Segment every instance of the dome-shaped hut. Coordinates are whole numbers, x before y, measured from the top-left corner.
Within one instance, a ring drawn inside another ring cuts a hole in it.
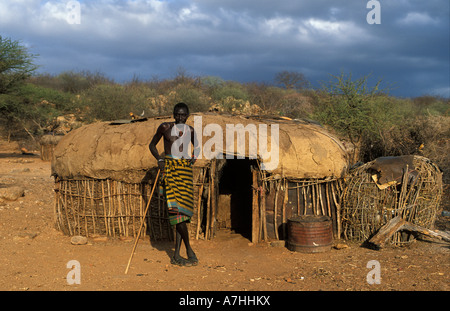
[[[192,113],[187,123],[194,127],[204,152],[194,166],[194,184],[196,208],[190,227],[191,235],[212,238],[216,229],[227,228],[242,232],[254,241],[264,239],[285,237],[286,218],[297,215],[327,215],[333,219],[335,229],[338,219],[338,199],[341,188],[337,182],[347,171],[347,153],[338,139],[313,122],[266,117],[221,115],[210,113]],[[143,215],[157,171],[157,162],[150,153],[148,146],[159,125],[163,122],[173,121],[172,117],[157,117],[140,120],[96,123],[73,130],[60,141],[55,149],[52,164],[52,173],[55,177],[56,207],[56,226],[67,234],[123,236],[136,236],[141,217],[148,217],[146,232],[156,239],[170,237],[171,233],[163,200],[157,195],[152,198],[148,215]],[[158,146],[159,153],[163,152],[162,141]]]
[[[46,161],[51,161],[53,157],[53,153],[54,149],[58,143],[60,141],[59,140],[64,136],[60,135],[47,134],[42,136],[39,142],[40,144],[40,156],[41,160]]]

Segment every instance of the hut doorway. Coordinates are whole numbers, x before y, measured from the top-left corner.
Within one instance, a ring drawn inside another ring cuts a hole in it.
[[[246,158],[244,159],[226,159],[219,175],[218,186],[217,217],[216,221],[217,229],[228,229],[250,240],[252,239],[252,221],[253,187],[253,178],[252,171],[257,165],[256,160]]]

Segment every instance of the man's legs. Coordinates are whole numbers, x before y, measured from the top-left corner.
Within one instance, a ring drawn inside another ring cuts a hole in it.
[[[176,235],[175,248],[174,259],[178,261],[179,260],[181,259],[180,252],[181,242],[183,241],[186,248],[186,252],[188,257],[188,262],[196,264],[197,262],[197,258],[189,243],[189,235],[186,223],[186,220],[185,222],[179,223],[176,226]]]

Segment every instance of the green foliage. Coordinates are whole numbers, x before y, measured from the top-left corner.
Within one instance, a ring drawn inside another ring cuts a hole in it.
[[[100,84],[113,84],[114,82],[106,77],[102,74],[98,72],[83,71],[79,72],[69,71],[65,71],[56,76],[54,76],[47,74],[40,74],[32,77],[28,80],[36,85],[37,85],[58,90],[65,92],[69,92],[74,94],[78,94],[90,88]]]
[[[32,98],[20,94],[23,87],[24,82],[37,67],[33,63],[34,55],[30,54],[26,48],[16,41],[0,36],[0,118],[3,122],[2,126],[10,131],[18,127],[25,128],[24,123],[34,112]]]
[[[76,96],[70,93],[64,92],[50,88],[40,87],[35,85],[31,83],[27,83],[22,87],[20,91],[20,95],[29,99],[29,101],[35,104],[46,105],[52,108],[55,114],[59,114],[75,112],[76,110],[80,108],[76,100]]]
[[[433,116],[444,115],[450,116],[450,99],[441,98],[432,96],[420,96],[422,97],[417,97],[411,100],[420,114]]]
[[[363,140],[372,140],[379,137],[381,131],[386,125],[387,119],[389,115],[385,106],[388,105],[387,96],[379,89],[381,81],[379,81],[372,87],[368,86],[369,76],[353,80],[351,75],[346,75],[342,72],[340,76],[332,76],[333,79],[326,84],[322,84],[322,89],[316,98],[317,106],[312,116],[317,120],[330,126],[350,140],[353,144],[358,146],[363,144]]]
[[[369,75],[352,81],[351,75],[334,76],[329,83],[323,85],[323,89],[314,96],[315,105],[312,117],[335,130],[342,136],[354,144],[357,152],[354,156],[354,161],[360,160],[366,162],[381,156],[395,156],[407,154],[415,154],[424,152],[418,147],[422,145],[431,146],[436,140],[445,141],[445,126],[438,126],[434,118],[438,116],[442,116],[441,122],[448,122],[448,99],[426,96],[413,99],[396,98],[388,95],[386,90],[380,90],[381,81],[376,82],[371,88],[368,83]],[[433,158],[439,158],[439,154],[434,154]]]
[[[191,112],[204,111],[208,109],[209,102],[207,97],[205,95],[200,89],[189,84],[182,83],[176,86],[173,92],[169,92],[169,102],[166,104],[170,106],[170,112],[172,112],[173,107],[175,103],[179,102],[183,102],[187,104]]]
[[[97,72],[98,73],[92,73],[89,71],[75,72],[71,71],[67,71],[60,74],[57,79],[61,81],[61,89],[66,92],[77,94],[94,86],[99,84],[103,84],[112,83],[112,81],[108,79],[101,74]]]
[[[131,112],[136,113],[142,111],[143,106],[135,103],[139,100],[137,98],[142,98],[142,94],[134,94],[134,96],[130,96],[130,89],[122,85],[117,85],[101,84],[86,90],[86,91],[81,94],[84,103],[88,110],[86,116],[87,120],[90,122],[97,120],[113,120],[129,118],[129,113]]]
[[[0,94],[9,92],[19,85],[37,69],[37,66],[33,64],[33,61],[36,56],[28,52],[28,49],[20,44],[20,42],[12,40],[9,38],[4,38],[0,35]]]
[[[200,80],[203,86],[204,86],[208,89],[213,90],[223,86],[225,83],[225,82],[222,78],[214,76],[205,76],[207,77],[202,77]]]
[[[52,121],[56,117],[62,114],[74,111],[77,107],[75,99],[73,95],[55,90],[36,86],[28,83],[17,88],[15,92],[11,92],[7,94],[0,94],[0,119],[3,121],[4,129],[8,131],[11,136],[21,136],[20,132],[25,131],[27,135],[33,137],[44,133],[45,129]]]
[[[234,99],[241,100],[248,100],[248,94],[243,85],[240,84],[236,82],[224,82],[226,83],[222,83],[218,86],[211,90],[211,98],[214,100],[220,101],[225,99],[229,97],[233,97]]]

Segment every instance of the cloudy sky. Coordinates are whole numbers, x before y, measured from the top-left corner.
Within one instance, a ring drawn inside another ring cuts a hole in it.
[[[100,72],[118,82],[130,81],[134,75],[142,79],[160,78],[173,78],[180,68],[194,76],[216,76],[226,80],[245,82],[254,81],[272,83],[277,72],[287,70],[303,73],[315,88],[320,82],[329,80],[330,74],[351,73],[356,78],[371,74],[373,80],[383,79],[384,85],[392,87],[391,95],[411,97],[429,94],[450,97],[449,0],[443,0],[212,0],[81,0],[77,1],[59,0],[0,0],[0,35],[20,41],[39,57],[35,60],[43,73],[58,74],[66,70]]]

